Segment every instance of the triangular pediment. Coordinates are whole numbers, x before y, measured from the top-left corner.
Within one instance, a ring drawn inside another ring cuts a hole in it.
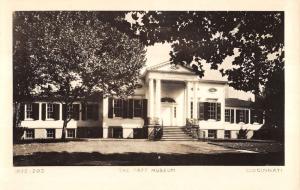
[[[187,73],[191,73],[192,75],[193,71],[192,70],[188,68],[181,65],[178,65],[170,64],[170,62],[166,62],[168,63],[163,63],[147,68],[148,71],[157,71],[170,72],[170,73],[174,72]]]

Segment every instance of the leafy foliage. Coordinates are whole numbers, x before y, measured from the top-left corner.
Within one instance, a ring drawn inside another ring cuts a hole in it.
[[[25,91],[21,96],[26,93],[31,96],[37,96],[59,101],[69,106],[75,101],[83,100],[95,94],[99,93],[103,96],[114,95],[123,97],[133,94],[137,84],[140,70],[144,65],[145,61],[145,54],[144,45],[140,43],[138,39],[132,39],[122,32],[108,23],[100,20],[100,13],[88,12],[15,12],[14,19],[14,92]],[[64,129],[68,121],[64,121]]]
[[[194,63],[192,67],[201,78],[204,74],[203,65],[204,60],[210,64],[212,69],[219,69],[222,74],[228,76],[229,84],[238,90],[251,91],[258,95],[260,93],[259,85],[265,85],[268,80],[269,74],[275,70],[282,70],[284,58],[284,23],[283,12],[206,12],[184,11],[171,12],[169,11],[151,11],[147,12],[142,12],[132,13],[132,17],[137,21],[133,24],[132,28],[145,44],[152,45],[158,42],[167,42],[172,43],[171,59],[172,63],[187,65]],[[225,58],[235,55],[235,57],[232,68],[223,68],[221,65]],[[268,59],[271,54],[275,57],[272,59]],[[234,53],[238,50],[238,56]]]

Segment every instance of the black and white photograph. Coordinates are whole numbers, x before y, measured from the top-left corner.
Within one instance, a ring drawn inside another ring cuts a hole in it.
[[[280,189],[299,190],[300,130],[299,126],[300,102],[300,53],[300,6],[297,0],[248,1],[228,0],[150,0],[109,0],[54,0],[50,1],[28,0],[0,0],[0,58],[0,190],[54,190],[64,189],[81,190],[85,189],[98,190],[147,190],[216,189],[233,190]]]
[[[285,45],[284,41],[285,19],[285,11],[165,11],[161,10],[105,11],[13,11],[12,16],[13,105],[13,163],[14,167],[27,166],[266,166],[285,166]]]

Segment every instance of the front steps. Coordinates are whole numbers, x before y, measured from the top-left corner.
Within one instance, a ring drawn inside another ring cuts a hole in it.
[[[194,141],[198,139],[194,139],[186,133],[185,128],[186,127],[178,126],[164,126],[163,129],[163,135],[161,139],[161,141]]]

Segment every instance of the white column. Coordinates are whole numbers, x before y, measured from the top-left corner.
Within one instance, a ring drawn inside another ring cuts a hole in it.
[[[149,108],[149,117],[152,118],[154,117],[154,113],[153,115],[154,109],[154,88],[153,79],[150,78],[149,80],[149,84],[148,88],[149,92],[149,104],[148,102]]]
[[[251,123],[251,109],[249,109],[249,116],[248,114],[249,119],[248,120],[250,125]]]
[[[160,112],[161,106],[161,81],[160,79],[156,79],[156,91],[155,89],[156,95],[155,94],[156,100],[156,106],[155,113],[157,118],[160,118],[161,114],[160,115],[161,110]]]
[[[63,116],[62,109],[62,105],[63,104],[59,103],[59,109],[60,115],[59,116],[59,120],[62,120],[62,114]],[[67,106],[66,109],[68,109]]]
[[[195,81],[193,84],[193,118],[196,119],[197,117],[197,84]]]
[[[236,114],[236,108],[234,108],[234,122],[235,124],[237,120],[236,117],[237,117]]]
[[[42,120],[42,103],[39,102],[38,105],[39,103],[39,120]]]

